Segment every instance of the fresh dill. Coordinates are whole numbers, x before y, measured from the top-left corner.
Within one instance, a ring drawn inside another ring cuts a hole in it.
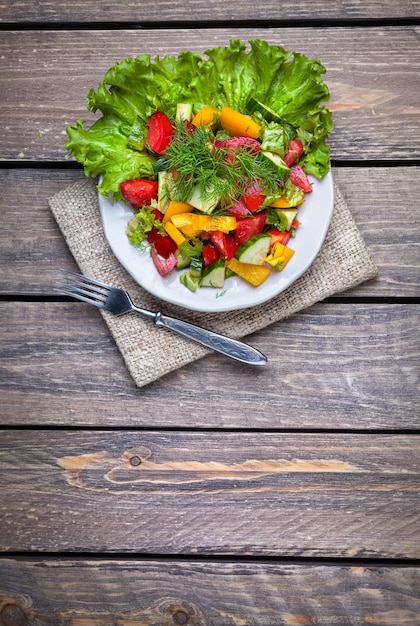
[[[197,187],[201,197],[207,199],[216,197],[220,198],[220,207],[229,206],[235,199],[240,197],[246,187],[256,181],[262,184],[266,193],[274,193],[283,183],[279,178],[278,171],[268,159],[262,157],[260,153],[255,154],[249,147],[243,146],[232,149],[227,147],[216,147],[216,138],[207,128],[197,127],[192,133],[184,123],[177,123],[174,137],[165,153],[166,167],[174,174],[174,199],[181,201],[188,201]]]

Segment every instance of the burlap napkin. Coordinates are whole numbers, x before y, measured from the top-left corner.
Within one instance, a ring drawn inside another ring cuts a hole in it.
[[[95,180],[85,179],[59,192],[49,200],[50,207],[73,255],[82,273],[92,278],[127,289],[136,304],[144,308],[172,315],[232,337],[239,338],[259,330],[332,295],[348,289],[376,276],[377,270],[339,190],[335,187],[335,201],[333,217],[326,239],[316,259],[307,272],[291,286],[273,300],[255,307],[228,313],[209,314],[190,311],[161,302],[139,287],[114,257],[103,234]],[[118,317],[101,310],[105,320],[136,384],[140,387],[157,379],[163,375],[207,354],[208,350],[167,330],[155,326],[149,321],[135,314]]]

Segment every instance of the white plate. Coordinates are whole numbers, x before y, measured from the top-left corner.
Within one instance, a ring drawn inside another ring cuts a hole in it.
[[[142,251],[131,245],[126,236],[126,227],[129,220],[133,215],[133,208],[121,201],[115,203],[99,194],[99,203],[105,236],[115,256],[121,264],[141,287],[162,300],[191,310],[206,312],[225,312],[254,306],[270,300],[286,289],[306,271],[316,257],[325,238],[332,217],[334,200],[333,179],[330,171],[322,181],[310,176],[314,191],[306,195],[304,203],[299,209],[299,219],[301,223],[294,238],[289,241],[289,247],[295,250],[295,254],[284,270],[280,272],[273,272],[261,286],[254,288],[238,277],[227,278],[223,289],[201,288],[194,293],[180,283],[179,276],[182,272],[175,270],[165,277],[160,276],[154,266],[149,251]]]

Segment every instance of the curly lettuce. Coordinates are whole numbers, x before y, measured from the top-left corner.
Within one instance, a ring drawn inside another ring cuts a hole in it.
[[[65,145],[79,163],[83,164],[86,176],[102,176],[98,189],[104,195],[112,194],[115,198],[120,197],[119,185],[125,180],[138,177],[154,177],[156,157],[146,150],[133,149],[127,139],[134,125],[145,124],[153,111],[160,110],[174,119],[178,102],[191,104],[195,113],[206,104],[218,108],[224,105],[245,113],[249,99],[254,98],[268,106],[305,144],[305,157],[301,163],[307,172],[322,179],[329,170],[329,149],[325,142],[333,127],[331,113],[323,103],[329,101],[329,91],[321,76],[327,71],[318,59],[311,60],[302,54],[289,52],[280,46],[271,45],[262,40],[249,41],[249,46],[237,39],[232,39],[227,47],[218,47],[205,51],[204,56],[191,52],[182,52],[177,56],[156,57],[152,62],[150,55],[145,54],[123,60],[107,71],[97,90],[91,89],[87,96],[87,108],[92,114],[98,111],[103,115],[88,128],[84,127],[87,120],[81,119],[66,129],[69,138]]]

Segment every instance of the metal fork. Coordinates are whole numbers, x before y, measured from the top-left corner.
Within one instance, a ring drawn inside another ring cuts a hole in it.
[[[135,306],[125,290],[111,286],[105,284],[69,270],[62,270],[61,281],[56,284],[54,290],[64,295],[70,296],[93,305],[99,308],[107,310],[118,316],[133,311],[152,321],[157,326],[161,326],[171,330],[206,347],[214,350],[240,362],[252,365],[263,365],[267,364],[267,359],[261,352],[245,343],[205,329],[175,318],[164,315],[159,312],[152,312]]]

